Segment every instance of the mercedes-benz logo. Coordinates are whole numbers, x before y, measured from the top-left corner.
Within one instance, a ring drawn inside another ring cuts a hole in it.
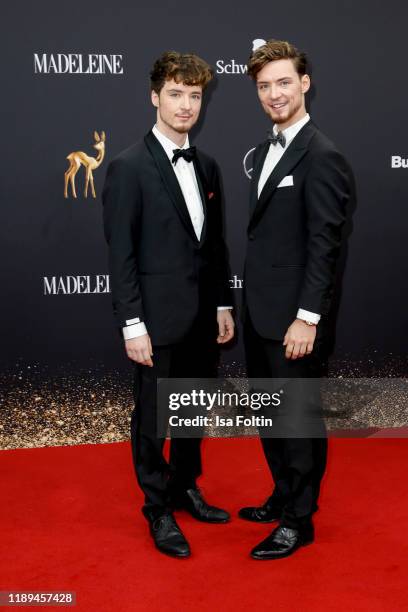
[[[252,41],[252,51],[256,51],[259,48],[265,44],[266,44],[266,40],[264,39],[256,39]]]
[[[252,165],[252,155],[255,150],[256,147],[252,147],[245,155],[243,161],[243,166],[245,174],[250,180],[252,177],[253,166]]]

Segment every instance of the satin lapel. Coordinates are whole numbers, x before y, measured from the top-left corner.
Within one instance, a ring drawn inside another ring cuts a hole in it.
[[[261,217],[265,209],[268,205],[278,185],[284,177],[288,175],[301,160],[307,152],[309,143],[316,131],[315,126],[309,121],[299,132],[291,143],[274,169],[265,184],[258,200],[254,208],[250,219],[249,228],[253,227]]]
[[[200,246],[204,241],[207,228],[207,199],[209,191],[207,179],[203,170],[203,166],[199,152],[197,151],[196,159],[193,160],[194,167],[201,198],[203,208],[204,220],[201,234],[200,239]]]
[[[145,137],[145,143],[153,158],[157,166],[160,175],[169,194],[171,200],[188,232],[193,239],[197,242],[197,237],[194,230],[184,197],[171,163],[159,141],[155,137],[151,131]]]
[[[255,209],[258,199],[258,184],[260,176],[264,163],[267,154],[269,149],[269,141],[267,141],[261,145],[262,149],[254,166],[252,172],[251,180],[250,197],[250,215],[252,215]]]

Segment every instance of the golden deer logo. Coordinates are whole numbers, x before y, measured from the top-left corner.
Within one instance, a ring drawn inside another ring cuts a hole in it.
[[[103,160],[105,155],[105,133],[103,130],[100,135],[95,130],[94,135],[95,142],[93,146],[98,152],[96,158],[88,156],[87,154],[82,151],[71,152],[67,157],[69,161],[70,165],[65,174],[64,197],[68,199],[68,182],[70,182],[72,194],[73,198],[77,198],[75,186],[75,177],[81,165],[85,167],[86,174],[85,183],[84,197],[87,198],[89,182],[91,184],[92,196],[96,198],[93,175],[93,170],[99,167]]]

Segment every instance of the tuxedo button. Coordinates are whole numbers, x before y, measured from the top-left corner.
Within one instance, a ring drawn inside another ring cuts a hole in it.
[[[249,240],[253,240],[255,239],[255,235],[252,233],[251,232],[248,236]]]

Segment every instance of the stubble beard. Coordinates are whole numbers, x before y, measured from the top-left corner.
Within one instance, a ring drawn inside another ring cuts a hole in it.
[[[174,131],[180,134],[184,134],[188,133],[193,126],[195,124],[185,124],[177,125],[173,124],[166,120],[162,119],[163,123],[168,127]]]
[[[182,126],[184,125],[177,127],[173,127],[174,130],[181,134],[188,133],[190,130],[192,126]]]
[[[289,122],[299,111],[301,107],[301,103],[299,101],[299,104],[292,109],[285,115],[278,115],[275,119],[272,112],[268,112],[274,124],[280,125]]]

